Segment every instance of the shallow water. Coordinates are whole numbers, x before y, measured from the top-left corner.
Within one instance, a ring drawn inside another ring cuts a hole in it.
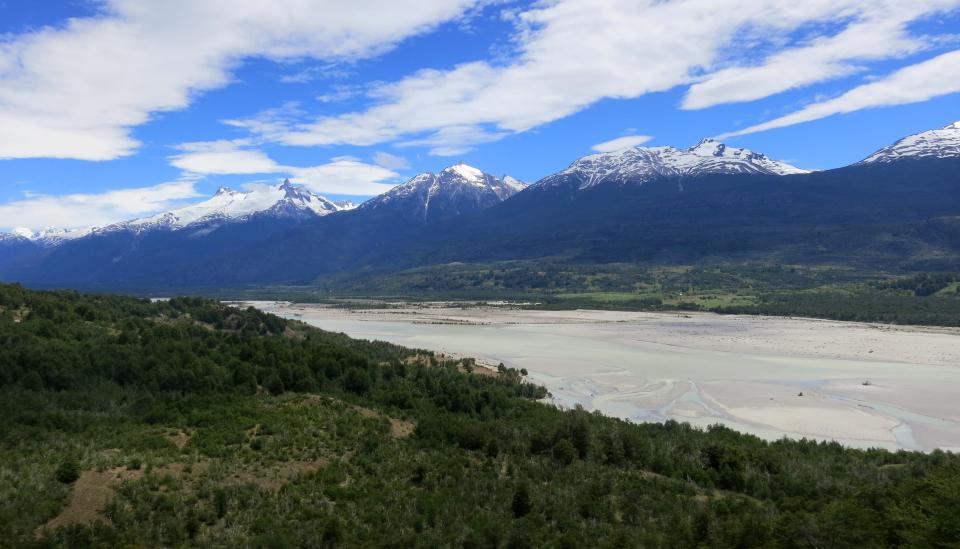
[[[837,440],[849,446],[925,450],[960,446],[960,404],[950,417],[939,417],[898,387],[901,382],[943,390],[944,386],[960,389],[960,368],[942,365],[770,355],[747,352],[726,352],[636,339],[636,325],[630,322],[594,323],[496,323],[489,325],[418,323],[416,313],[404,321],[343,319],[343,312],[320,308],[292,315],[283,306],[260,305],[269,311],[299,319],[326,330],[345,333],[353,337],[382,340],[406,346],[477,358],[490,363],[528,369],[531,380],[547,387],[555,403],[569,407],[577,404],[633,421],[659,421],[675,419],[702,426],[718,423],[771,440],[785,436]],[[884,402],[827,388],[831,382],[848,379],[854,387],[867,378],[878,388],[897,388],[880,394]],[[723,317],[707,318],[702,326],[713,333],[744,330]],[[837,416],[837,426],[830,420],[805,423],[804,418],[824,409]],[[732,412],[748,400],[761,410],[747,419]],[[716,389],[702,386],[724,382],[722,398],[707,393]],[[914,433],[915,427],[935,429],[921,442]],[[664,329],[684,331],[689,325],[671,327],[664,323]],[[943,402],[938,402],[937,409],[942,416]],[[904,399],[913,407],[903,406]]]

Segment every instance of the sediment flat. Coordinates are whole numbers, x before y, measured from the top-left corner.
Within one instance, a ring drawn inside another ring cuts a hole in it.
[[[703,427],[718,423],[769,439],[785,437],[835,440],[849,446],[931,451],[936,448],[960,451],[960,330],[758,316],[724,316],[707,313],[657,313],[602,311],[539,311],[500,306],[460,307],[450,303],[394,304],[382,308],[346,309],[331,306],[269,302],[249,302],[262,310],[356,337],[379,340],[528,369],[531,380],[547,386],[556,405],[582,407],[634,421],[682,420]]]

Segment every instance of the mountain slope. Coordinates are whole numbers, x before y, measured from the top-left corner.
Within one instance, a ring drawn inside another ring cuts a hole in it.
[[[879,163],[888,163],[906,159],[957,158],[960,154],[960,122],[956,122],[940,129],[930,130],[906,137],[889,146],[878,151],[861,162],[862,164]]]
[[[526,187],[514,178],[507,177],[500,179],[468,165],[461,163],[449,167],[436,174],[427,172],[419,175],[379,196],[373,198],[359,206],[358,213],[377,216],[400,216],[427,222],[454,217],[462,214],[487,208],[505,200]]]
[[[633,147],[614,152],[591,155],[579,159],[566,169],[540,181],[538,185],[545,186],[563,184],[572,180],[583,190],[603,183],[640,184],[658,179],[692,177],[723,174],[734,175],[795,175],[809,172],[786,163],[768,159],[765,155],[741,148],[731,148],[716,140],[704,139],[695,146],[685,149],[670,147]]]
[[[124,229],[139,231],[161,228],[172,229],[179,229],[193,225],[208,223],[243,221],[257,215],[296,218],[307,218],[327,215],[341,210],[341,207],[323,197],[314,194],[303,188],[295,187],[287,179],[281,185],[274,187],[262,187],[246,192],[236,191],[222,186],[213,197],[206,201],[150,217],[122,223],[107,228],[107,230]]]
[[[785,168],[752,169],[737,155],[728,163],[721,157],[699,154],[689,170],[652,175],[648,155],[629,153],[632,162],[617,161],[614,178],[590,178],[593,173],[574,168],[543,179],[498,205],[419,226],[401,222],[376,228],[359,223],[340,231],[347,218],[322,220],[263,244],[243,258],[219,258],[223,265],[213,279],[226,279],[244,273],[233,283],[265,281],[309,282],[318,277],[345,277],[433,264],[547,258],[581,262],[638,262],[676,264],[724,261],[754,261],[869,265],[873,268],[960,268],[960,158],[920,159],[889,164],[861,165],[823,172],[801,173]],[[292,262],[290,257],[302,258],[323,257]],[[283,272],[271,265],[287,265]],[[339,235],[331,247],[331,234]],[[586,159],[596,168],[595,157]]]
[[[736,261],[822,264],[827,263],[885,269],[960,269],[960,154],[941,146],[937,156],[914,148],[895,155],[897,160],[864,162],[840,169],[810,173],[752,152],[707,140],[690,149],[638,148],[580,159],[568,168],[527,187],[509,178],[499,179],[461,164],[434,174],[422,174],[351,211],[304,220],[254,216],[243,223],[217,224],[214,231],[149,231],[145,237],[132,230],[118,231],[112,240],[84,238],[63,244],[28,268],[0,270],[2,278],[44,285],[95,285],[106,288],[153,288],[313,283],[320,278],[346,277],[442,263],[546,258],[587,263],[624,262],[691,264]]]
[[[461,163],[447,168],[436,174],[429,173],[421,174],[349,212],[339,215],[313,220],[277,237],[265,240],[245,251],[244,255],[221,253],[204,264],[204,278],[195,280],[204,285],[217,285],[227,280],[229,284],[258,284],[266,281],[304,283],[329,274],[380,269],[398,263],[406,265],[408,261],[431,261],[431,250],[422,250],[424,255],[408,255],[434,228],[458,224],[462,220],[485,212],[519,194],[526,186],[517,180],[507,177],[501,179]]]
[[[211,198],[202,202],[153,216],[70,233],[47,231],[23,238],[30,246],[20,242],[15,254],[6,254],[0,241],[0,253],[10,256],[0,261],[0,276],[7,280],[21,280],[40,285],[66,285],[102,288],[125,287],[164,287],[187,283],[198,275],[206,258],[222,253],[239,254],[257,242],[285,232],[309,220],[323,217],[347,209],[286,181],[279,186],[259,186],[246,193],[222,188]],[[66,233],[75,238],[53,238]]]
[[[3,279],[26,281],[33,284],[132,289],[254,283],[265,281],[312,280],[316,275],[376,262],[376,258],[394,249],[401,250],[405,239],[414,238],[423,226],[487,208],[506,199],[525,187],[513,178],[503,180],[460,163],[435,174],[423,174],[357,208],[342,207],[286,184],[254,194],[222,190],[206,202],[149,218],[122,223],[94,231],[90,236],[72,241],[47,251],[30,264],[0,270]]]

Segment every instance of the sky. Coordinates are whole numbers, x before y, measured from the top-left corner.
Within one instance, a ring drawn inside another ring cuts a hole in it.
[[[464,161],[487,172],[533,182],[587,154],[638,145],[688,147],[708,136],[811,170],[845,166],[904,136],[960,121],[960,0],[403,0],[164,0],[0,0],[0,229],[101,226],[202,200],[222,186],[242,189],[287,178],[333,200],[365,200],[417,174]]]

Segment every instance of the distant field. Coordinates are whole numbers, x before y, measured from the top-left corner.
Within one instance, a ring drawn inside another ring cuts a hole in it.
[[[752,265],[682,266],[646,266],[631,264],[579,265],[547,262],[507,262],[491,264],[448,264],[387,274],[325,279],[310,287],[273,287],[214,293],[214,297],[284,300],[303,302],[325,302],[347,307],[367,307],[372,299],[378,306],[385,301],[458,301],[462,302],[499,300],[515,302],[525,307],[550,309],[693,310],[727,313],[817,317],[833,319],[952,326],[960,325],[960,275],[953,273],[889,273],[828,266]]]

